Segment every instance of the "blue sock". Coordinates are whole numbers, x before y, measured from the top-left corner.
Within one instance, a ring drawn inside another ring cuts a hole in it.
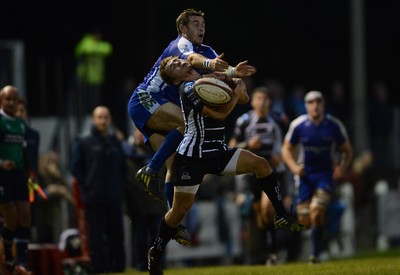
[[[172,182],[165,182],[164,187],[165,194],[169,205],[169,208],[172,208],[173,201],[174,189],[174,183]]]
[[[313,226],[311,230],[312,251],[312,255],[316,257],[318,257],[320,252],[320,246],[322,235],[323,229],[324,228],[320,227]]]
[[[150,168],[158,172],[167,159],[175,152],[179,144],[182,140],[183,136],[177,129],[173,129],[175,130],[170,131],[163,142],[161,146],[158,150],[154,155],[148,165]]]

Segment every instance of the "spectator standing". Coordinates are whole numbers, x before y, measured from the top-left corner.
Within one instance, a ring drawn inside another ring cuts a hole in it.
[[[101,274],[113,272],[123,272],[125,268],[124,234],[123,223],[123,193],[127,174],[126,159],[123,150],[121,141],[117,138],[111,126],[112,120],[110,112],[108,108],[103,106],[99,106],[94,109],[92,118],[93,122],[90,133],[86,136],[78,140],[73,153],[71,167],[72,175],[76,177],[78,181],[87,219],[88,227],[90,258],[90,272],[97,274]]]
[[[26,146],[26,123],[21,119],[16,117],[19,97],[19,93],[16,87],[9,85],[1,89],[0,94],[0,191],[0,207],[1,213],[4,219],[4,226],[2,230],[2,236],[4,251],[4,256],[2,260],[4,267],[4,273],[8,275],[16,273],[25,275],[32,274],[27,267],[28,243],[30,242],[31,228],[31,220],[29,196],[28,185],[28,175],[32,168]],[[15,259],[12,251],[14,243],[16,248],[16,257]]]
[[[296,199],[296,208],[299,221],[307,227],[305,228],[311,228],[312,254],[309,259],[310,264],[318,263],[324,230],[324,221],[327,210],[333,194],[333,181],[342,178],[352,158],[352,148],[346,130],[341,121],[325,112],[324,100],[321,92],[317,91],[311,91],[306,94],[304,99],[306,106],[307,113],[297,118],[291,122],[282,147],[282,158],[296,178],[296,183],[298,187],[298,193]],[[340,152],[340,159],[335,163],[333,152],[334,154],[336,146]],[[297,159],[297,152],[300,152],[300,159]]]

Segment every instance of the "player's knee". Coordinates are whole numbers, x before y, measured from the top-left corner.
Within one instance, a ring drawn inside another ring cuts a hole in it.
[[[311,223],[316,226],[318,227],[323,226],[324,222],[325,215],[326,211],[326,209],[321,207],[315,207],[311,208],[311,216],[310,214],[311,219]]]
[[[272,169],[269,163],[266,159],[261,157],[257,157],[254,161],[255,167],[255,173],[257,177],[264,177],[272,173]]]
[[[325,214],[330,201],[330,195],[327,193],[321,190],[317,190],[313,197],[310,205],[312,214],[311,213],[312,223],[317,226],[322,226],[324,222]]]
[[[169,225],[173,227],[176,227],[181,223],[185,216],[188,212],[190,208],[188,208],[184,205],[181,205],[177,206],[174,201],[172,209],[169,212],[167,216],[168,224]]]
[[[179,202],[176,196],[174,202],[173,207],[173,211],[178,215],[183,217],[188,213],[191,208],[193,204],[193,201],[191,200],[179,200]]]
[[[310,208],[308,204],[303,204],[305,205],[298,205],[296,209],[297,213],[297,216],[299,223],[303,224],[307,229],[311,227],[310,212]]]
[[[323,211],[325,211],[330,201],[330,195],[324,191],[320,190],[317,190],[313,196],[311,202],[310,206],[311,208],[320,209]]]

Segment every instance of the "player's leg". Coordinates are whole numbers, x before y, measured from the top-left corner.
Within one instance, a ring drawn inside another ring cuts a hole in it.
[[[330,202],[331,198],[330,194],[326,192],[322,189],[318,189],[314,192],[310,205],[310,216],[311,224],[316,226],[319,227],[323,226],[326,212],[328,206]]]
[[[137,90],[133,95],[128,104],[128,112],[135,125],[146,137],[145,128],[151,129],[157,131],[168,132],[179,127],[183,127],[184,123],[182,113],[180,107],[163,97],[163,95],[158,93],[152,94],[142,90]]]
[[[2,236],[3,247],[4,253],[1,260],[4,267],[9,274],[13,272],[15,266],[15,262],[12,250],[13,248],[15,233],[17,227],[18,221],[18,212],[15,203],[0,203],[0,209],[3,215],[4,225],[1,232]]]
[[[165,163],[167,168],[167,171],[165,179],[164,188],[165,194],[168,202],[169,208],[172,208],[174,201],[174,195],[175,189],[174,185],[175,181],[174,166],[173,167],[175,152],[172,156],[167,159]],[[175,240],[175,241],[184,246],[188,246],[192,244],[189,236],[186,231],[186,227],[182,224],[178,224],[176,234],[171,238]]]
[[[173,204],[174,190],[174,182],[175,180],[173,171],[173,167],[174,153],[166,160],[165,164],[167,169],[164,185],[164,190],[167,189],[165,193],[168,204],[171,209]],[[160,187],[157,175],[151,175],[151,180],[145,181],[145,190],[151,195],[158,200],[163,200],[164,198],[162,188]],[[186,232],[184,225],[179,225],[176,234],[173,238],[175,240],[180,244],[186,246],[191,245],[191,241],[189,236]],[[154,151],[156,151],[163,142],[164,140],[164,136],[158,133],[154,133],[149,139],[149,141]]]
[[[5,225],[11,224],[10,230],[14,231],[13,235],[16,251],[16,255],[14,271],[18,274],[33,274],[29,271],[27,262],[28,252],[28,245],[30,241],[30,229],[31,223],[30,206],[26,173],[22,170],[13,170],[11,173],[10,181],[13,186],[13,198],[16,211],[16,214],[14,209],[10,208],[6,210],[7,214],[5,214]],[[15,215],[12,217],[9,215]]]
[[[183,137],[184,123],[182,112],[180,107],[170,102],[167,102],[159,107],[151,116],[146,123],[146,127],[154,130],[163,131],[168,133],[165,138],[165,141],[160,145],[152,159],[147,166],[149,168],[154,172],[152,173],[158,173],[164,163],[175,151]]]
[[[269,198],[276,212],[275,225],[278,228],[286,227],[293,231],[300,231],[304,229],[302,225],[297,223],[295,219],[288,214],[283,204],[283,200],[276,176],[271,167],[266,159],[255,154],[247,150],[242,149],[238,149],[235,153],[231,160],[233,163],[228,164],[227,168],[235,162],[236,174],[253,173],[257,176],[257,182]]]
[[[19,222],[15,232],[15,238],[16,252],[17,260],[16,258],[17,265],[17,269],[19,268],[23,270],[28,270],[28,245],[30,241],[31,234],[30,227],[31,222],[30,213],[30,201],[17,201],[18,215]]]
[[[160,94],[153,94],[144,90],[136,89],[128,104],[128,112],[137,129],[143,134],[146,143],[150,143],[153,149],[156,153],[151,160],[149,165],[139,169],[136,175],[137,180],[145,185],[146,189],[150,186],[157,185],[157,174],[161,167],[174,152],[182,138],[181,132],[184,124],[182,113],[179,106],[169,101]],[[158,198],[162,199],[159,193],[156,188],[154,195]]]
[[[261,196],[260,204],[261,204],[260,210],[265,230],[268,255],[266,263],[268,265],[274,265],[278,263],[278,248],[276,232],[274,223],[275,211],[267,195],[263,192]]]
[[[174,195],[174,199],[173,206],[170,211],[168,211],[165,217],[165,219],[168,225],[172,227],[178,227],[181,222],[191,208],[194,202],[195,198],[195,194],[191,193],[175,191]],[[179,186],[178,189],[179,191]]]
[[[164,199],[163,192],[163,188],[160,188],[160,185],[157,173],[153,174],[148,174],[140,170],[146,170],[142,168],[136,173],[136,178],[140,183],[144,184],[145,190],[148,193],[152,196],[157,200],[162,200]],[[157,132],[153,132],[147,139],[147,141],[150,145],[154,151],[157,151],[165,139],[165,136],[162,134]],[[167,171],[169,171],[168,167],[167,166]]]
[[[195,198],[195,193],[178,192],[175,190],[173,207],[167,212],[165,216],[160,223],[159,230],[153,246],[149,249],[148,256],[148,266],[150,274],[163,274],[162,271],[163,267],[162,264],[163,260],[162,258],[166,247],[169,241],[175,236],[179,226],[187,212],[189,211],[194,202]]]
[[[167,173],[165,186],[170,189],[173,189],[173,182],[169,179],[171,163],[172,163],[171,157],[182,138],[181,133],[177,130],[173,130],[178,128],[183,129],[184,122],[181,110],[179,106],[168,101],[159,95],[152,95],[143,91],[137,91],[131,99],[128,105],[128,110],[131,117],[137,128],[141,131],[145,138],[145,141],[150,143],[154,151],[157,152],[153,157],[152,161],[154,170],[146,166],[142,168],[138,171],[136,176],[138,180],[144,184],[147,191],[158,199],[162,199],[162,193],[159,188],[157,177],[157,173],[165,161],[167,168]],[[190,237],[186,234],[184,226],[180,226],[176,239],[180,243],[186,245],[190,245]],[[166,192],[168,203],[172,206],[173,192]],[[166,138],[156,131],[170,132]]]
[[[128,111],[131,118],[135,125],[143,134],[146,142],[153,132],[163,132],[167,134],[172,131],[171,136],[166,139],[166,143],[154,157],[155,158],[152,162],[152,168],[156,173],[158,171],[169,156],[174,152],[182,137],[181,133],[184,126],[184,122],[181,110],[179,106],[171,102],[160,93],[150,93],[144,90],[136,89],[128,104]]]
[[[5,256],[2,260],[3,264],[7,261],[10,265],[14,265],[14,260],[12,252],[12,246],[14,241],[14,237],[15,231],[18,225],[18,211],[16,205],[14,201],[14,192],[13,188],[15,188],[12,178],[11,172],[5,172],[4,170],[0,170],[0,187],[2,191],[0,194],[0,210],[3,218],[2,239],[4,250]]]
[[[146,127],[156,130],[167,132],[171,131],[171,130],[184,127],[184,121],[181,108],[173,103],[167,102],[156,109],[146,123]]]
[[[319,257],[321,246],[324,230],[324,221],[326,210],[330,201],[330,194],[326,192],[322,189],[317,189],[314,193],[310,205],[310,214],[311,230],[312,250],[312,254],[308,262],[312,264],[319,262]]]

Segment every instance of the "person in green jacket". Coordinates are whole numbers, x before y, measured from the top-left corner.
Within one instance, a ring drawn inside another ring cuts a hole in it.
[[[76,74],[78,82],[77,101],[80,106],[80,111],[84,114],[89,114],[97,106],[101,104],[103,85],[105,81],[105,59],[111,55],[113,50],[112,44],[109,42],[104,40],[101,32],[96,30],[90,33],[85,34],[77,44],[75,48],[75,56],[77,60]]]
[[[4,224],[1,234],[4,250],[4,255],[2,258],[2,262],[4,270],[2,274],[16,274],[29,275],[33,273],[28,270],[27,264],[28,244],[30,240],[30,231],[31,221],[28,182],[28,176],[32,166],[27,153],[26,146],[26,125],[24,121],[16,116],[19,94],[17,88],[8,84],[0,90],[0,211],[4,220]],[[16,256],[14,259],[13,250],[14,244],[16,249]]]

